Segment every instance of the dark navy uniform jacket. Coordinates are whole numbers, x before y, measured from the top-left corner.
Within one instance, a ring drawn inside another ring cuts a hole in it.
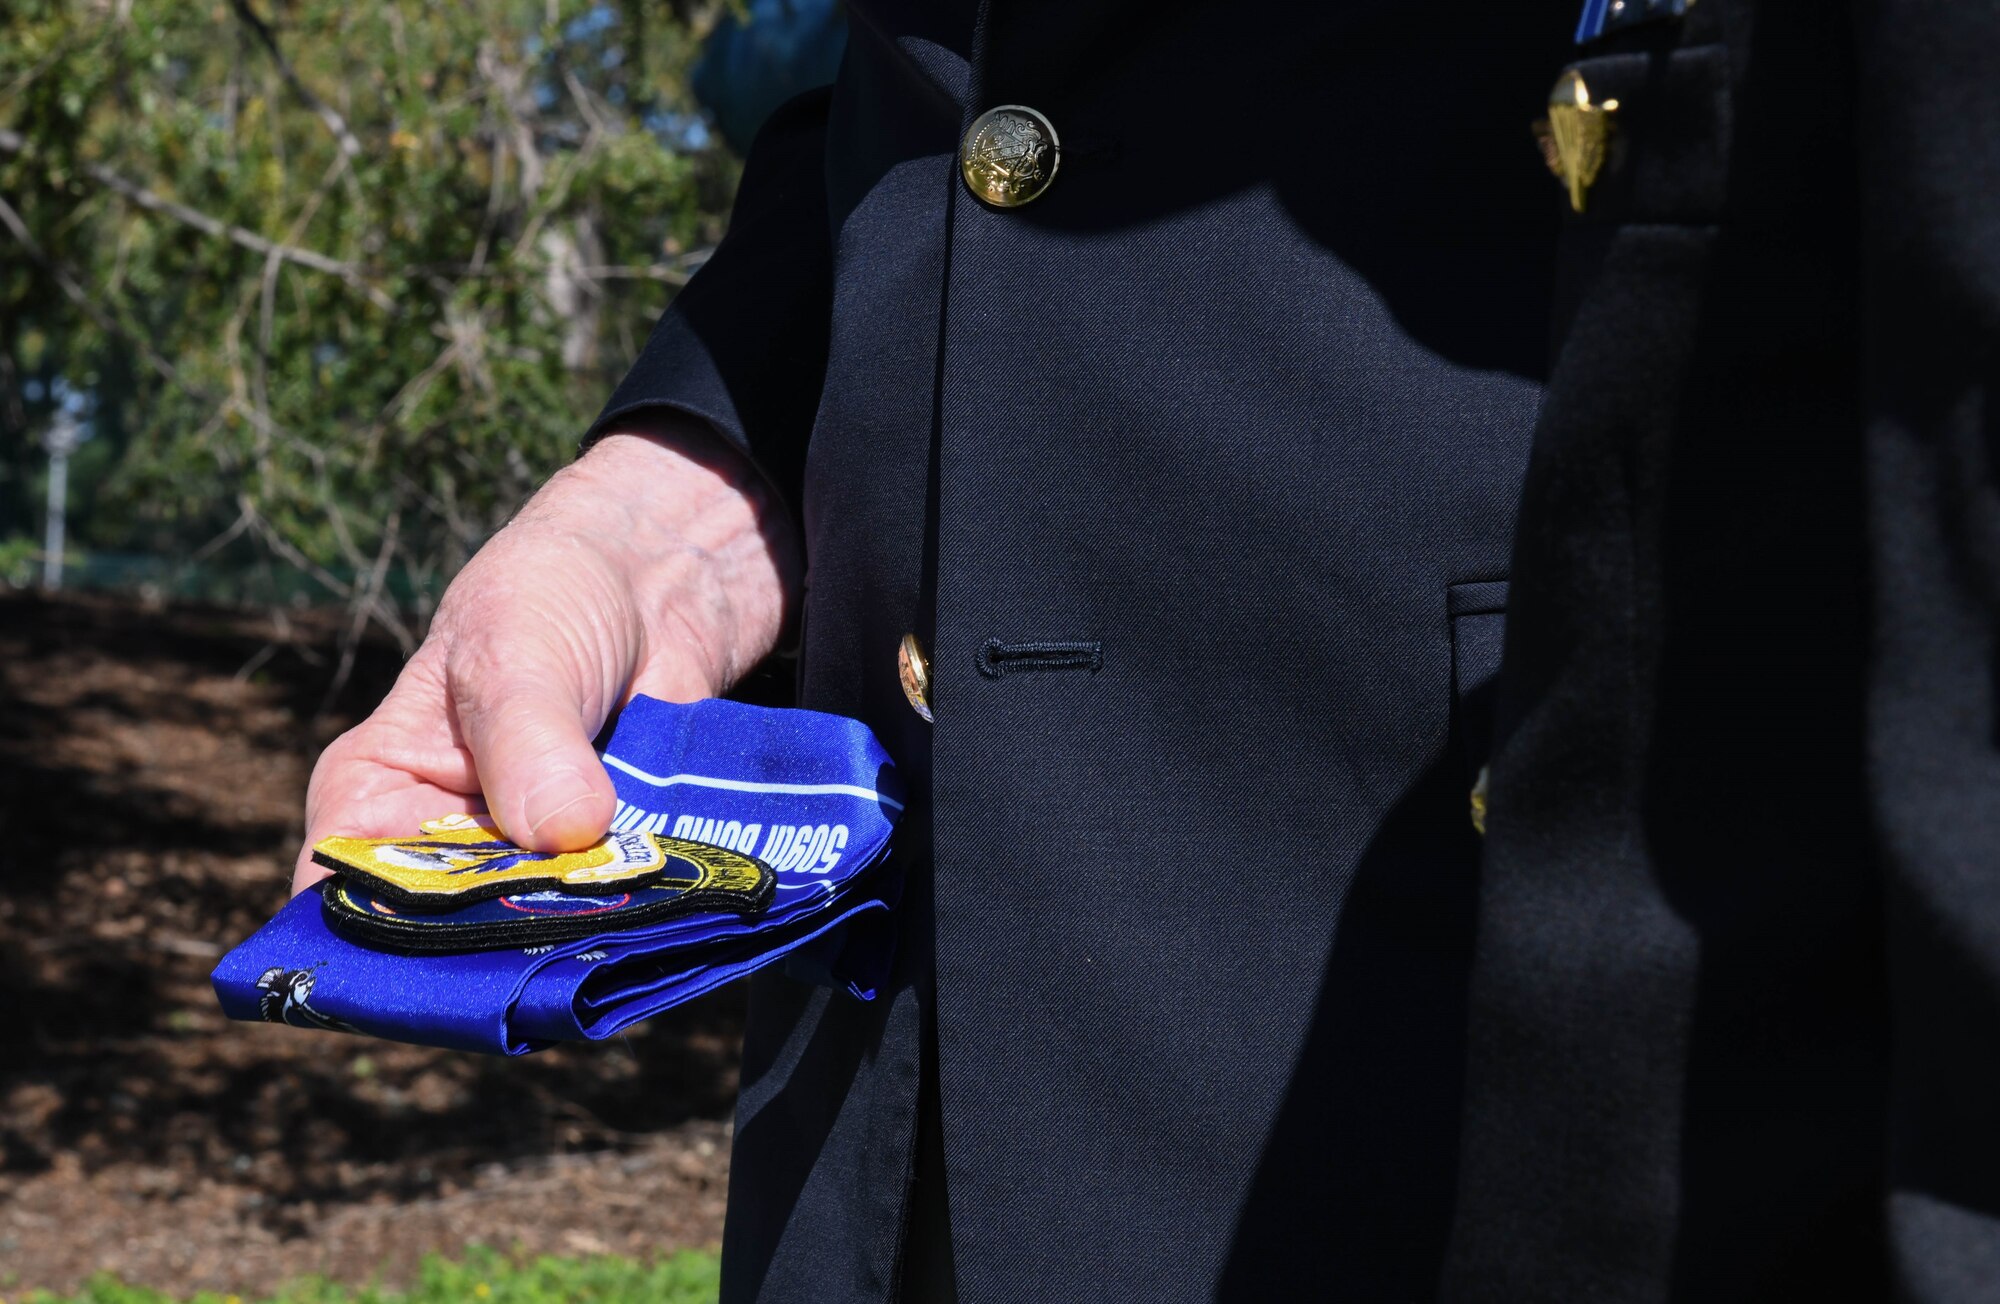
[[[1112,4],[1067,0],[859,1],[839,84],[784,111],[752,155],[729,239],[668,314],[607,414],[678,407],[754,454],[803,514],[810,565],[800,668],[804,703],[867,719],[930,799],[906,820],[898,981],[873,1005],[771,976],[754,991],[724,1259],[728,1299],[836,1300],[963,1299],[1984,1300],[2000,1298],[2000,201],[2000,9],[1966,0],[1628,0],[1628,25],[1574,48],[1567,3]],[[1064,147],[1050,190],[1024,209],[984,209],[956,181],[954,149],[977,112],[1011,102],[1047,114]],[[1555,243],[1561,192],[1535,171],[1525,125],[1570,61],[1617,120],[1604,170]],[[1464,812],[1510,590],[1484,869]],[[935,728],[905,707],[894,663],[905,630],[933,649]],[[1024,670],[989,648],[1053,641],[1097,646],[1071,669]],[[1532,427],[1516,552],[1507,538]]]
[[[1596,97],[1620,101],[1613,156],[1561,240],[1554,363],[1522,500],[1481,895],[1461,1182],[1446,1298],[1501,1301],[1903,1300],[1957,1304],[2000,1299],[2000,5],[1949,0],[1698,0],[1680,21],[1636,22],[1571,52]]]
[[[751,153],[728,238],[672,306],[598,425],[662,405],[702,418],[757,459],[801,513],[808,564],[800,655],[801,703],[868,722],[922,795],[896,836],[907,874],[895,983],[873,1004],[773,975],[753,987],[724,1252],[725,1299],[882,1301],[932,1297],[949,1274],[963,1300],[1417,1298],[1435,1289],[1454,1198],[1478,842],[1466,814],[1500,647],[1514,506],[1543,382],[1559,196],[1526,130],[1567,50],[1569,4],[1339,0],[1290,5],[1029,0],[858,0],[838,83],[781,110]],[[1003,103],[1032,106],[1059,132],[1062,159],[1045,195],[1016,210],[983,207],[958,179],[958,143],[975,115]],[[909,631],[930,650],[936,725],[918,719],[898,689],[897,646]],[[1023,667],[1021,644],[1094,645],[1065,668]]]

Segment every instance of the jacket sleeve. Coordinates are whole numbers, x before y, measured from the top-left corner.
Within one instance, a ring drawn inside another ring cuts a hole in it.
[[[664,312],[638,358],[584,437],[585,447],[623,419],[648,409],[672,409],[703,420],[758,464],[793,505],[797,504],[807,441],[823,381],[831,310],[831,256],[825,170],[825,124],[831,88],[820,88],[787,102],[765,123],[748,156],[726,237]]]
[[[2000,6],[1951,0],[1860,0],[1858,41],[1864,273],[1865,445],[1874,624],[1868,694],[1868,782],[1885,865],[1891,1035],[1889,1218],[1899,1299],[1944,1302],[1987,1298],[2000,1276]]]

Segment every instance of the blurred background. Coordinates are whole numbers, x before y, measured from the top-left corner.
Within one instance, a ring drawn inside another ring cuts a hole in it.
[[[601,1046],[501,1062],[220,1019],[206,981],[213,961],[281,904],[312,757],[386,690],[454,571],[572,449],[664,306],[719,239],[747,140],[776,103],[834,76],[845,34],[835,0],[646,0],[634,3],[372,0],[14,0],[0,9],[0,1296],[347,1298],[304,1279],[385,1283],[423,1298],[710,1298],[742,1011],[730,992]]]

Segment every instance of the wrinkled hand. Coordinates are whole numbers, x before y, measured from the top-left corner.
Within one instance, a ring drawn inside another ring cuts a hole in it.
[[[459,810],[489,811],[508,838],[540,851],[586,847],[605,833],[614,812],[614,790],[591,745],[607,720],[634,692],[680,702],[719,694],[772,649],[779,635],[796,563],[790,524],[748,461],[693,422],[670,417],[605,438],[553,479],[462,570],[440,603],[428,637],[376,711],[325,749],[309,781],[305,840],[292,880],[295,893],[327,876],[308,856],[314,842],[334,834],[368,837],[413,833],[422,820]]]

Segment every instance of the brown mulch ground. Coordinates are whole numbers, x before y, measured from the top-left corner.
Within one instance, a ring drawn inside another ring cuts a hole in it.
[[[507,1061],[222,1019],[206,978],[217,957],[282,904],[312,755],[388,686],[399,662],[393,648],[366,648],[349,690],[324,719],[314,722],[331,675],[332,623],[187,609],[148,611],[128,601],[0,594],[0,1288],[69,1289],[98,1269],[169,1292],[252,1290],[307,1271],[350,1280],[403,1277],[425,1251],[456,1252],[473,1242],[534,1252],[654,1254],[719,1239],[742,999],[734,990],[641,1025],[623,1040]]]

